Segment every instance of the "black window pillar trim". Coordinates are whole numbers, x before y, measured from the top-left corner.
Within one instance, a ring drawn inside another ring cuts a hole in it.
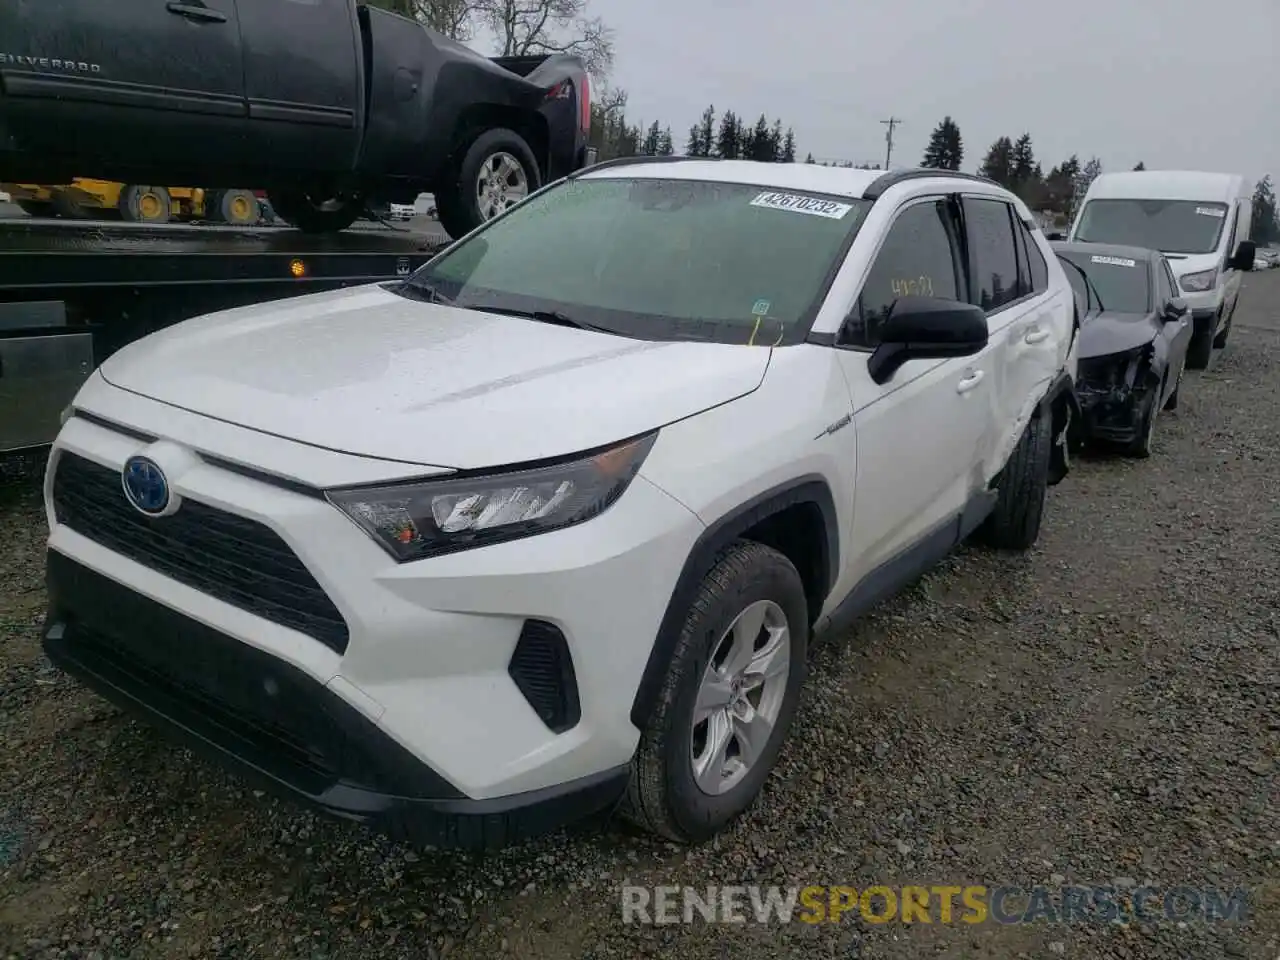
[[[748,500],[709,525],[698,538],[685,561],[661,622],[633,700],[630,717],[636,727],[643,730],[656,704],[688,610],[705,576],[714,566],[718,553],[762,520],[798,504],[814,504],[822,514],[826,534],[819,546],[819,559],[824,601],[833,588],[840,568],[840,529],[834,499],[826,480],[818,474],[807,474],[770,489]],[[815,620],[820,610],[810,610],[810,618]]]

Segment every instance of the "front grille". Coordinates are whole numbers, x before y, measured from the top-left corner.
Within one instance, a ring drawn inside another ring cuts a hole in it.
[[[119,472],[63,451],[57,462],[53,488],[54,507],[58,522],[109,549],[214,598],[311,637],[338,653],[346,652],[348,627],[334,604],[292,550],[274,531],[262,524],[189,499],[171,516],[150,518],[137,511],[124,496]]]

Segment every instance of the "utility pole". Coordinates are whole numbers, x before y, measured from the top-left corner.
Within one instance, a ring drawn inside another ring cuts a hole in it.
[[[890,168],[891,157],[893,148],[893,141],[894,131],[897,125],[903,123],[903,119],[892,116],[888,119],[879,121],[887,127],[886,138],[886,152],[885,169],[887,172]]]

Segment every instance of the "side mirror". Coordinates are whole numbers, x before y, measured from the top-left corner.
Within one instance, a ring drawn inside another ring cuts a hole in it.
[[[1252,272],[1256,255],[1256,243],[1251,240],[1241,240],[1238,245],[1234,254],[1228,264],[1228,268]]]
[[[1061,241],[1065,240],[1065,234],[1060,231],[1054,231],[1046,234],[1046,238],[1050,241]]]
[[[1174,322],[1180,320],[1186,316],[1189,310],[1189,306],[1186,301],[1179,297],[1172,297],[1165,305],[1162,312],[1162,317],[1165,322]]]
[[[985,313],[980,307],[952,300],[918,296],[904,296],[895,300],[881,329],[880,343],[868,359],[868,371],[874,382],[884,385],[906,361],[914,359],[962,357],[974,355],[984,349],[988,342],[988,327]]]

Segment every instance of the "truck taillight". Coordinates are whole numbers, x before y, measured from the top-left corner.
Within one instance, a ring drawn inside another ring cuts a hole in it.
[[[590,82],[587,74],[583,73],[579,80],[580,117],[581,129],[584,134],[590,134],[591,124]]]

